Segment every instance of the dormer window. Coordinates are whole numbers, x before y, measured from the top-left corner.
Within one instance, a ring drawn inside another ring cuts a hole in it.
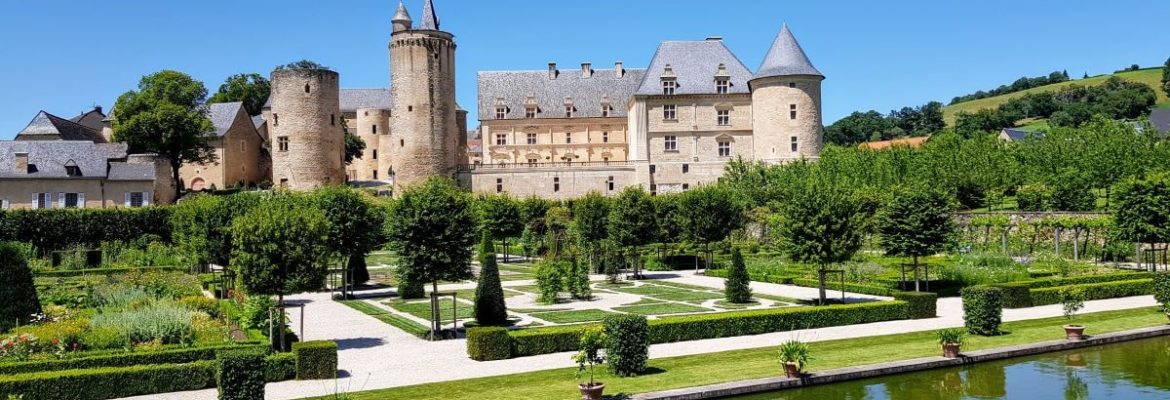
[[[501,119],[506,119],[507,111],[507,107],[501,106],[497,106],[495,110],[496,110],[495,113],[496,119],[503,120]]]
[[[572,105],[566,105],[565,108],[565,118],[572,118],[573,116],[574,109]]]
[[[82,176],[82,174],[81,169],[77,166],[68,166],[68,164],[65,168],[66,174],[70,177],[78,177]]]
[[[663,95],[673,95],[676,93],[677,85],[677,81],[672,79],[662,81]]]
[[[607,104],[603,104],[601,108],[601,116],[604,117],[610,117],[611,112],[612,108],[611,106]]]
[[[716,94],[728,94],[730,86],[730,81],[726,79],[720,79],[716,81]]]
[[[525,112],[525,118],[529,119],[533,119],[536,118],[537,110],[538,109],[534,106],[527,106]]]

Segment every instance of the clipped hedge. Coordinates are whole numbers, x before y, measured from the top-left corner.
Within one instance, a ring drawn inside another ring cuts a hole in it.
[[[5,213],[7,229],[3,229],[1,233],[12,237],[0,237],[0,241],[11,240],[29,242],[43,254],[52,251],[80,246],[97,247],[103,242],[117,241],[130,242],[144,235],[157,235],[167,242],[171,240],[170,207],[146,207],[141,208],[12,210]]]
[[[0,287],[0,332],[5,332],[20,324],[28,322],[33,314],[38,314],[41,310],[32,274],[21,250],[15,244],[7,243],[0,243]]]
[[[894,292],[893,297],[897,300],[905,301],[908,305],[908,319],[925,319],[937,317],[937,306],[938,294],[930,292]]]
[[[910,314],[909,304],[904,301],[892,301],[813,307],[781,308],[751,310],[706,314],[663,317],[649,322],[650,340],[652,344],[752,335],[777,332],[907,319]],[[596,327],[600,324],[584,324],[528,329],[509,332],[513,342],[513,357],[520,357],[577,350],[580,334],[586,327]]]
[[[1002,290],[996,287],[984,286],[975,286],[966,288],[961,291],[965,325],[970,334],[985,336],[991,336],[1000,334],[999,327],[1002,322],[1003,307],[1002,302]]]
[[[193,363],[132,366],[59,371],[48,371],[25,374],[0,375],[0,399],[15,395],[24,400],[96,400],[202,389],[213,386],[216,373],[216,361],[199,361]]]
[[[263,400],[265,393],[265,375],[266,369],[265,352],[253,349],[245,350],[226,350],[218,352],[216,356],[219,365],[214,376],[220,400]]]
[[[477,361],[486,361],[499,360],[511,358],[512,354],[512,340],[508,333],[507,329],[500,327],[475,327],[467,330],[467,351],[470,358]]]
[[[1127,297],[1149,295],[1154,292],[1154,279],[1137,280],[1076,285],[1039,289],[1032,289],[1031,294],[1031,301],[1034,306],[1057,304],[1061,303],[1060,292],[1065,289],[1079,289],[1084,292],[1085,300],[1098,300]]]
[[[274,353],[269,355],[265,359],[265,378],[267,382],[277,382],[291,380],[295,379],[297,373],[296,364],[297,358],[295,353]]]
[[[1014,282],[1010,283],[994,284],[988,286],[999,288],[1002,292],[1002,302],[1004,308],[1025,308],[1033,306],[1032,296],[1031,294],[1032,290],[1029,286],[1022,282]]]
[[[879,296],[892,297],[895,293],[900,291],[893,288],[853,283],[846,282],[844,286],[846,292]],[[798,286],[814,288],[819,288],[819,281],[815,279],[796,278],[791,280],[791,284]],[[841,290],[841,282],[830,280],[825,283],[828,290]]]
[[[241,348],[241,346],[229,345],[208,347],[176,349],[146,352],[138,352],[107,354],[57,360],[30,361],[26,362],[0,364],[0,375],[6,375],[39,372],[112,367],[124,367],[142,365],[165,364],[180,364],[206,360],[214,360],[217,351],[230,349]]]
[[[303,380],[335,379],[337,375],[338,361],[338,347],[335,341],[309,341],[293,343],[292,350],[296,358],[296,379]]]
[[[635,376],[644,372],[649,358],[648,352],[650,343],[650,326],[645,316],[624,314],[607,316],[603,322],[606,339],[606,359],[611,373],[624,377]]]
[[[167,266],[155,266],[153,267],[123,268],[99,268],[72,270],[52,270],[35,272],[36,277],[59,277],[63,278],[87,275],[115,275],[138,271],[145,272],[149,271],[160,272],[187,272],[189,269],[185,267]]]
[[[1064,286],[1122,281],[1128,281],[1151,278],[1153,274],[1146,272],[1119,272],[1104,274],[1075,276],[1066,278],[1055,277],[1038,279],[1030,281],[1016,282],[1033,289],[1037,289]]]
[[[1154,275],[1153,280],[1153,290],[1156,301],[1161,305],[1162,305],[1168,309],[1163,311],[1170,312],[1170,305],[1170,273],[1162,272]]]

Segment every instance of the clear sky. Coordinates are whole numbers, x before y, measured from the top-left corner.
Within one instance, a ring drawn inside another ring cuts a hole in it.
[[[1166,24],[1170,0],[1057,1],[988,0],[956,1],[620,0],[549,1],[535,0],[434,0],[443,28],[457,35],[458,102],[475,115],[476,70],[543,70],[551,60],[569,69],[586,60],[603,69],[620,59],[629,67],[646,67],[660,40],[699,40],[718,34],[751,70],[756,70],[782,23],[787,22],[816,66],[825,74],[824,107],[826,125],[856,110],[888,110],[992,88],[1024,75],[1035,76],[1066,69],[1073,78],[1110,72],[1137,63],[1144,67],[1162,64],[1170,54],[1170,31]],[[307,58],[337,70],[346,88],[383,87],[388,85],[387,44],[397,0],[167,1],[0,0],[0,139],[10,139],[42,109],[67,118],[100,104],[109,110],[119,94],[134,88],[140,76],[166,68],[190,73],[214,91],[229,74],[248,72],[267,74],[276,65]],[[418,21],[424,0],[406,0],[409,11]]]

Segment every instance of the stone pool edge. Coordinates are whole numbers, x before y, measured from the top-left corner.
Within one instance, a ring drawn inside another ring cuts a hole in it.
[[[632,395],[631,400],[682,400],[709,399],[760,393],[891,375],[911,372],[966,365],[996,360],[1085,348],[1170,335],[1170,325],[1167,325],[1091,336],[1082,341],[1059,340],[966,352],[958,358],[929,357],[822,371],[799,379],[779,377],[725,383]],[[777,373],[783,372],[777,366]]]

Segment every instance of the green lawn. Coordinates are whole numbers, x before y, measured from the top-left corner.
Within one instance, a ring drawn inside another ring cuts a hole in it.
[[[630,378],[620,378],[601,373],[599,380],[605,382],[607,395],[630,394],[778,376],[782,373],[776,358],[775,346],[762,348],[650,360],[649,366],[654,373]],[[527,373],[420,385],[349,394],[350,399],[472,400],[494,398],[543,400],[580,399],[574,375],[576,367]],[[810,371],[823,370],[940,355],[934,332],[914,333],[814,343],[810,344],[813,360],[809,366]],[[1004,324],[1003,328],[1008,334],[995,337],[968,337],[964,346],[965,351],[993,348],[1060,339],[1064,334],[1061,328],[1067,321],[1061,317],[1041,320],[1025,321]],[[1166,324],[1166,316],[1153,308],[1080,315],[1077,322],[1087,325],[1089,334],[1098,334]]]
[[[383,303],[392,308],[426,320],[431,320],[431,306],[429,300],[417,301],[405,301],[397,299]],[[449,297],[440,300],[441,320],[449,322],[452,317],[453,308],[452,301]],[[457,306],[457,317],[462,320],[473,318],[473,305],[461,302]]]
[[[530,316],[554,323],[561,324],[566,324],[601,321],[607,316],[617,314],[610,312],[597,309],[588,309],[586,310],[560,311],[534,313],[530,313]]]
[[[647,304],[614,308],[615,311],[646,316],[655,315],[662,315],[705,312],[715,311],[714,310],[702,307],[685,304],[673,303],[658,303],[656,304]]]
[[[694,303],[701,303],[707,300],[723,298],[722,294],[678,288],[662,285],[655,283],[647,283],[637,287],[613,288],[612,290],[625,293],[644,296],[662,300],[687,302]]]
[[[406,318],[397,315],[391,314],[384,310],[360,300],[346,300],[338,302],[373,317],[378,320],[409,333],[421,337],[426,335],[430,332],[429,328]]]

